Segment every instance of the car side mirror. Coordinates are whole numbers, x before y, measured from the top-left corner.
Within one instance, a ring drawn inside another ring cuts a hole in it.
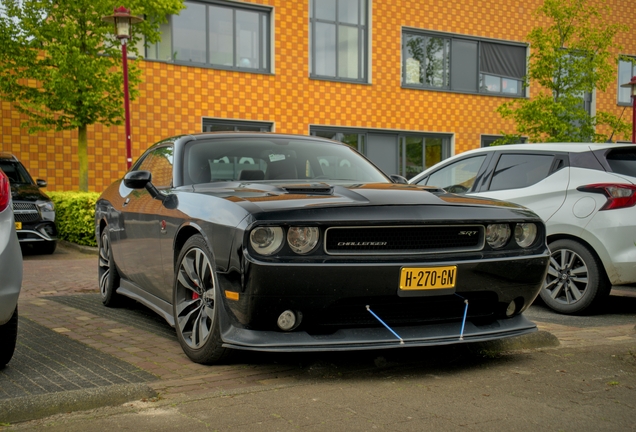
[[[126,174],[124,178],[124,185],[129,188],[134,189],[140,189],[145,188],[147,184],[151,182],[152,174],[148,171],[131,171]]]
[[[394,174],[389,176],[393,183],[404,184],[408,184],[408,183],[407,179],[402,176]]]
[[[176,208],[177,203],[176,196],[163,194],[151,183],[152,175],[149,171],[133,171],[126,174],[124,178],[124,185],[129,188],[134,189],[140,189],[144,188],[148,191],[152,198],[162,201],[169,208]]]
[[[38,179],[36,180],[36,184],[39,188],[43,188],[47,186],[47,182],[46,180]]]

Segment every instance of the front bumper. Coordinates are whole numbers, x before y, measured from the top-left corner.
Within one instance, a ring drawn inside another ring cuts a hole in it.
[[[55,224],[52,222],[40,222],[38,223],[22,223],[21,229],[17,229],[16,232],[20,243],[40,242],[47,241],[57,241],[57,232]]]
[[[228,321],[221,320],[223,346],[228,348],[258,351],[283,352],[339,351],[381,349],[445,345],[468,342],[481,342],[517,336],[537,331],[537,326],[522,315],[518,315],[512,318],[497,320],[487,325],[479,326],[467,321],[462,331],[461,322],[445,323],[392,328],[402,339],[403,343],[384,327],[355,329],[342,329],[328,335],[311,335],[305,332],[293,332],[257,331],[242,329],[229,325]]]
[[[264,263],[246,255],[243,285],[235,278],[223,276],[220,282],[225,307],[221,311],[221,330],[224,343],[233,348],[273,351],[293,351],[371,349],[394,347],[399,340],[367,310],[366,305],[401,336],[406,346],[440,345],[458,342],[463,324],[463,341],[483,341],[515,336],[537,330],[534,324],[519,315],[507,318],[505,310],[514,301],[517,315],[532,303],[541,289],[547,269],[548,259],[547,249],[541,255],[488,259],[474,258],[461,261],[357,263]],[[454,290],[419,292],[412,296],[401,296],[398,287],[401,267],[425,267],[457,265],[457,281]],[[276,325],[279,315],[286,310],[299,312],[302,317],[301,325],[291,332],[280,331]],[[236,291],[240,300],[230,300],[224,291]]]

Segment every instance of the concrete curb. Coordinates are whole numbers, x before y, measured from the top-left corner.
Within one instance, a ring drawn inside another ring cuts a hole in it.
[[[98,255],[100,250],[96,247],[81,245],[62,240],[58,240],[58,245],[62,246],[63,247],[74,249],[79,251],[83,253],[90,254]]]
[[[13,423],[43,418],[57,414],[75,411],[88,410],[106,406],[113,406],[140,399],[156,397],[157,393],[145,384],[119,384],[110,386],[30,396],[2,400],[0,404],[0,423]]]

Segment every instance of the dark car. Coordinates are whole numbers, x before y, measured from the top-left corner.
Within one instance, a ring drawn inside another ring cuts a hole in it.
[[[538,295],[549,263],[544,224],[536,214],[514,204],[478,198],[461,197],[433,187],[397,184],[355,150],[344,144],[312,137],[261,133],[210,133],[171,137],[149,148],[122,179],[112,184],[96,203],[96,235],[99,245],[99,285],[104,305],[113,306],[126,296],[145,304],[176,327],[178,340],[186,354],[195,362],[214,363],[222,361],[234,349],[277,352],[335,350],[354,350],[435,345],[503,338],[535,331],[537,327],[521,314]]]
[[[40,253],[51,254],[56,250],[57,234],[55,222],[55,212],[54,205],[50,199],[40,188],[46,187],[47,184],[45,180],[38,179],[34,181],[24,166],[14,155],[7,153],[0,153],[0,168],[9,179],[11,190],[16,229],[19,241],[24,246],[30,246]]]

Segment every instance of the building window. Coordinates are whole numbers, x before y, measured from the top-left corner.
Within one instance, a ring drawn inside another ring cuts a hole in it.
[[[399,139],[398,152],[399,159],[398,166],[398,174],[408,179],[410,179],[424,170],[449,157],[450,155],[450,139],[447,137],[437,136],[413,135],[401,135]]]
[[[311,61],[311,76],[315,78],[330,79],[359,82],[365,82],[367,78],[367,64],[366,66],[368,31],[367,6],[368,0],[311,0],[310,5]]]
[[[505,43],[440,34],[432,34],[411,30],[403,31],[403,85],[407,87],[445,90],[472,93],[482,93],[515,96],[519,97],[524,96],[523,80],[526,73],[527,61],[526,55],[527,47],[521,44]]]
[[[273,123],[267,122],[241,121],[221,119],[204,118],[202,121],[202,128],[203,132],[235,131],[268,132],[272,132]]]
[[[258,72],[270,72],[270,10],[252,5],[213,1],[205,2],[184,1],[185,8],[177,15],[170,16],[168,22],[160,26],[163,40],[146,48],[146,59],[158,60],[190,65],[211,66],[217,68]]]
[[[631,61],[629,60],[619,60],[618,73],[618,104],[623,105],[632,105],[631,94],[631,88],[625,88],[619,87],[623,84],[629,83],[631,81],[632,77],[636,76],[636,57],[630,57]]]
[[[362,154],[365,154],[365,133],[351,132],[349,133],[345,132],[332,130],[328,129],[324,129],[312,128],[311,135],[325,138],[337,141],[339,141],[352,147]]]
[[[450,157],[451,135],[435,134],[423,134],[415,132],[399,132],[362,129],[350,129],[334,127],[316,126],[310,126],[311,135],[339,141],[353,147],[368,158],[387,174],[399,174],[408,179],[440,161]]]

